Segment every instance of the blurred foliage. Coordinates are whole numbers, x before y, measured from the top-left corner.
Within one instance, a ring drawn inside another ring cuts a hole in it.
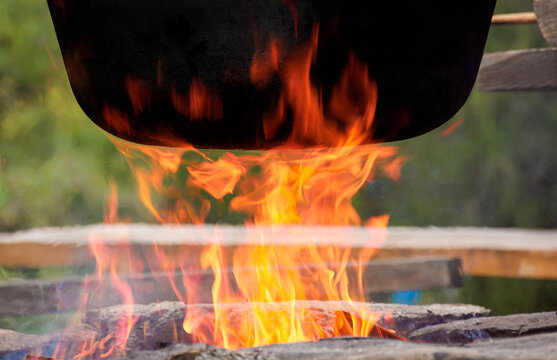
[[[75,313],[58,313],[27,316],[13,316],[0,318],[0,329],[8,329],[28,334],[45,334],[51,332],[55,332],[64,330],[70,320],[71,320]]]
[[[491,310],[494,315],[503,315],[549,311],[555,311],[557,302],[557,281],[550,280],[505,278],[497,277],[474,277],[468,276],[463,279],[463,288],[421,291],[418,304],[443,303],[463,303],[483,306]]]
[[[0,219],[0,230],[12,230],[37,226],[90,223],[102,221],[102,205],[110,175],[123,182],[122,193],[130,198],[134,190],[126,163],[106,137],[82,112],[75,101],[67,79],[48,10],[46,1],[26,0],[3,0],[0,4]]]
[[[557,223],[557,148],[554,143],[557,138],[557,92],[480,92],[474,89],[468,101],[457,115],[445,125],[425,135],[396,143],[409,158],[409,162],[404,166],[401,182],[394,183],[380,179],[376,180],[363,190],[355,200],[356,205],[364,215],[391,213],[391,225],[438,226],[478,226],[501,227],[556,228]],[[495,26],[491,27],[485,51],[489,52],[543,47],[547,47],[536,24],[515,26]],[[532,2],[525,0],[507,0],[497,2],[496,14],[522,11],[532,11]],[[445,137],[441,135],[445,129],[462,119],[461,126]]]
[[[462,291],[459,293],[461,302],[479,305],[491,309],[496,315],[506,315],[510,314],[549,311],[555,311],[557,308],[557,281],[526,279],[517,279],[490,277],[474,277],[465,279]]]
[[[91,266],[56,266],[37,268],[7,268],[0,266],[0,281],[11,279],[58,279],[66,277],[79,276],[93,273],[95,267]]]

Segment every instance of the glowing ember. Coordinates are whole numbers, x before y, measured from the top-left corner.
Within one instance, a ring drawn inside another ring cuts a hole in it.
[[[264,236],[261,225],[364,225],[385,229],[389,216],[381,216],[362,221],[350,201],[364,185],[380,174],[397,179],[404,159],[398,156],[394,147],[369,145],[357,146],[367,140],[374,116],[377,99],[377,85],[369,76],[367,67],[352,54],[327,104],[323,103],[320,91],[310,80],[310,70],[316,54],[318,40],[316,27],[312,42],[287,59],[281,56],[279,43],[274,39],[254,55],[250,78],[256,86],[265,86],[270,76],[278,76],[284,84],[284,91],[264,119],[264,135],[269,139],[286,126],[291,126],[288,144],[290,148],[310,142],[316,145],[316,149],[284,150],[278,149],[261,153],[224,154],[210,156],[192,148],[167,149],[136,145],[113,139],[116,146],[127,158],[137,181],[140,200],[155,219],[165,224],[203,223],[211,211],[211,203],[228,202],[230,210],[246,214],[250,237],[244,245],[233,249],[219,244],[219,239],[214,239],[204,248],[200,260],[183,253],[165,253],[154,243],[156,261],[146,265],[153,271],[166,271],[179,299],[188,304],[198,303],[200,290],[196,279],[187,277],[182,279],[186,293],[179,292],[174,279],[174,272],[195,269],[211,269],[214,275],[213,292],[214,318],[200,318],[188,312],[182,329],[176,329],[176,341],[180,332],[187,332],[197,341],[232,349],[278,343],[315,340],[326,337],[347,335],[364,336],[385,334],[375,326],[379,316],[360,304],[365,301],[363,266],[372,256],[386,234],[370,240],[370,246],[355,256],[350,248],[332,245],[317,245],[320,239],[308,239],[308,244],[284,247],[275,244],[273,236]],[[144,266],[142,260],[134,257],[129,248],[105,249],[101,239],[92,239],[91,249],[97,260],[97,279],[109,272],[113,288],[119,293],[128,310],[109,337],[85,344],[77,358],[87,357],[94,353],[101,357],[126,355],[125,345],[131,329],[137,320],[133,315],[134,300],[130,286],[118,276],[118,272],[141,273]],[[172,98],[177,109],[195,118],[218,119],[222,114],[222,105],[199,80],[193,80],[188,97],[173,92]],[[298,300],[323,299],[348,302],[351,311],[337,313],[334,322],[325,324],[296,304]],[[137,109],[148,105],[149,96],[144,94],[140,83],[129,79],[128,84],[131,102]],[[252,315],[232,322],[227,314],[230,303],[249,303]],[[113,186],[106,217],[108,222],[117,222],[117,193]],[[291,304],[288,310],[270,311],[260,304],[278,302]],[[107,107],[104,115],[116,127],[119,114]],[[348,277],[347,264],[360,264],[356,276]]]

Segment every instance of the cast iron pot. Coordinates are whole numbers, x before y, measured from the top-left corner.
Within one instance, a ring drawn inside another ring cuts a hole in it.
[[[474,84],[491,21],[495,0],[224,0],[47,0],[72,89],[81,108],[101,128],[125,140],[151,145],[184,146],[188,143],[200,148],[263,149],[283,145],[292,124],[287,120],[271,139],[263,135],[262,116],[271,108],[283,85],[278,77],[261,90],[250,81],[250,68],[256,49],[256,40],[262,42],[275,38],[281,39],[285,57],[310,41],[315,25],[320,24],[317,56],[311,70],[311,81],[322,89],[323,103],[327,103],[333,87],[338,81],[351,53],[369,65],[369,76],[377,81],[378,97],[376,116],[366,141],[370,143],[405,139],[428,132],[450,119],[464,104]],[[196,78],[222,100],[222,112],[217,120],[192,119],[178,109],[172,99],[173,94],[186,94]],[[307,143],[296,146],[318,146],[326,144]]]

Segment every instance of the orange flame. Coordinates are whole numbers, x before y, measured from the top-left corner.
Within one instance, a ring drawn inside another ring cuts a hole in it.
[[[283,0],[283,2],[288,8],[292,17],[295,33],[296,39],[298,36],[298,11],[295,2],[295,0]]]
[[[314,224],[319,225],[362,225],[362,221],[351,203],[351,199],[363,185],[375,176],[374,170],[377,165],[383,165],[383,173],[397,180],[404,158],[397,156],[395,148],[375,145],[356,146],[366,141],[373,120],[377,99],[376,81],[369,79],[367,67],[352,55],[326,107],[321,98],[320,91],[311,83],[309,75],[317,47],[317,27],[311,44],[297,53],[281,68],[278,42],[271,40],[267,52],[254,54],[250,75],[255,84],[262,87],[275,72],[284,80],[284,90],[277,107],[264,118],[265,137],[272,138],[279,127],[288,122],[286,114],[291,113],[293,118],[288,144],[295,146],[310,141],[317,145],[334,147],[308,150],[273,150],[258,155],[225,153],[215,160],[195,151],[195,161],[188,158],[188,149],[165,149],[132,145],[115,140],[115,145],[127,156],[138,182],[140,199],[153,216],[163,223],[202,222],[211,211],[211,203],[204,194],[221,201],[231,193],[230,210],[247,213],[252,245],[240,246],[228,255],[229,248],[216,244],[206,246],[197,266],[214,272],[213,292],[214,318],[201,318],[188,312],[183,327],[198,341],[233,349],[275,343],[314,340],[324,337],[346,335],[367,336],[374,330],[378,315],[357,304],[365,300],[364,283],[364,265],[373,255],[385,234],[370,240],[374,245],[354,255],[349,248],[311,244],[284,247],[275,244],[272,238],[266,238],[256,225]],[[349,312],[337,314],[327,322],[297,305],[297,300],[323,299],[344,300],[353,305]],[[188,268],[180,260],[167,255],[155,245],[159,265],[165,269]],[[177,297],[190,303],[198,302],[196,282],[183,279],[187,293],[182,295],[171,278]],[[249,303],[251,316],[241,319],[231,317],[229,303]],[[175,185],[166,185],[165,178],[174,177],[180,167],[186,167],[189,175],[179,192]],[[366,226],[386,228],[389,216],[382,216],[365,221]],[[153,199],[154,193],[174,200],[173,205],[161,208]],[[271,311],[261,304],[288,302],[287,310]],[[346,268],[355,263],[357,267],[355,276],[350,276]],[[135,165],[138,158],[147,163],[147,167]]]
[[[221,119],[223,115],[223,109],[222,102],[218,94],[205,85],[203,82],[197,79],[193,79],[187,96],[182,95],[172,88],[171,99],[174,106],[177,111],[193,120],[204,120],[202,119],[216,120]]]
[[[200,303],[203,284],[194,277],[184,275],[182,282],[185,293],[178,287],[174,272],[180,269],[184,274],[190,269],[210,270],[213,275],[212,295],[214,316],[203,316],[187,311],[182,329],[176,329],[175,340],[179,339],[178,331],[186,331],[197,341],[232,349],[278,343],[315,340],[326,337],[347,335],[364,336],[386,334],[376,325],[379,315],[365,307],[365,266],[385,239],[388,214],[362,221],[352,203],[353,196],[367,183],[381,174],[397,180],[405,158],[397,155],[396,147],[362,144],[367,142],[377,103],[377,84],[368,76],[368,67],[351,54],[345,69],[325,104],[321,92],[310,80],[310,70],[317,55],[318,31],[316,26],[311,43],[288,58],[281,58],[279,41],[272,39],[264,52],[258,49],[254,55],[250,72],[251,81],[258,87],[265,87],[272,75],[282,79],[284,89],[275,106],[263,118],[265,138],[273,139],[279,130],[289,126],[288,148],[298,148],[309,142],[321,148],[286,150],[279,148],[261,153],[222,154],[212,157],[190,147],[175,149],[143,146],[112,139],[118,150],[124,154],[137,180],[139,198],[151,215],[163,224],[203,223],[209,215],[215,202],[227,203],[231,211],[246,214],[249,237],[245,245],[232,248],[221,245],[219,231],[209,246],[205,245],[198,260],[186,254],[167,253],[154,242],[155,262],[148,264],[152,271],[165,271],[178,299],[189,304]],[[111,337],[85,346],[82,353],[90,354],[90,347],[103,348],[102,354],[125,354],[128,337],[135,324],[133,291],[119,274],[118,264],[128,264],[128,272],[137,271],[130,249],[113,253],[93,241],[91,249],[97,260],[97,278],[109,271],[112,284],[122,298],[127,310]],[[285,245],[276,241],[285,237],[282,225],[310,225],[367,226],[377,228],[367,247],[357,253],[342,244],[320,244],[318,239],[307,239],[307,243]],[[222,105],[210,89],[195,79],[186,98],[173,90],[172,100],[177,110],[194,118],[215,119],[222,117]],[[325,316],[303,306],[313,298],[345,302],[348,310]],[[117,221],[117,189],[113,186],[106,217],[109,222]],[[234,303],[248,304],[250,311],[249,316],[233,316]],[[147,103],[132,98],[148,98],[130,91],[131,103]],[[116,118],[120,116],[107,107],[105,118]],[[283,304],[272,309],[268,304]]]
[[[119,135],[131,135],[131,129],[128,116],[124,113],[115,108],[108,105],[104,105],[102,111],[103,117],[107,125]]]
[[[151,97],[150,92],[148,86],[146,82],[139,79],[133,78],[129,76],[126,76],[125,81],[126,88],[133,108],[134,114],[137,115],[143,112],[144,108],[149,106],[151,102]]]
[[[279,70],[279,54],[280,53],[278,40],[273,38],[271,40],[267,49],[260,51],[259,49],[257,38],[256,39],[256,51],[252,59],[252,63],[250,69],[250,81],[260,87],[266,86],[272,74]]]
[[[457,129],[461,126],[464,119],[463,117],[458,117],[453,123],[448,126],[442,131],[441,136],[443,137],[447,136],[451,134]]]

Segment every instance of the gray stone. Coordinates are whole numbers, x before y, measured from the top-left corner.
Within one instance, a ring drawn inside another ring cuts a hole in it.
[[[544,312],[546,313],[523,314],[495,317],[488,317],[456,321],[430,326],[424,327],[409,334],[408,339],[416,341],[421,341],[429,343],[470,343],[477,339],[501,338],[508,337],[515,337],[539,333],[550,332],[557,332],[557,314],[554,312]]]
[[[178,302],[162,302],[158,304],[144,305],[136,304],[133,309],[132,317],[134,320],[134,325],[129,335],[126,348],[128,351],[132,349],[137,350],[149,350],[163,348],[177,342],[184,343],[191,343],[191,336],[182,329],[184,317],[186,313],[185,304]],[[97,333],[97,338],[103,338],[113,332],[117,327],[120,320],[127,315],[127,308],[123,304],[87,312],[83,319],[84,323],[92,327]],[[200,305],[199,309],[200,313],[203,311],[204,307]]]
[[[190,346],[192,338],[182,327],[186,312],[198,319],[214,317],[213,306],[209,304],[186,306],[179,302],[163,302],[158,304],[144,305],[135,305],[132,313],[128,314],[125,306],[120,305],[87,312],[82,319],[83,323],[67,329],[62,333],[41,336],[21,334],[7,330],[0,332],[0,353],[27,350],[29,354],[39,355],[43,344],[57,340],[67,351],[68,356],[77,354],[84,340],[103,339],[117,328],[117,322],[129,314],[134,319],[134,325],[130,333],[126,349],[126,352],[146,350],[155,358],[167,356],[171,350],[177,352],[176,359],[192,359],[199,355],[199,360],[220,357],[233,359],[245,357],[272,359],[274,355],[265,348],[252,350],[245,349],[232,353],[222,349],[199,344]],[[399,333],[403,335],[410,329],[435,323],[476,316],[487,316],[489,311],[480,307],[465,305],[408,306],[402,305],[365,303],[360,305],[383,316],[379,323],[388,328],[396,328]],[[350,312],[350,305],[345,302],[307,301],[298,301],[296,305],[308,309],[314,320],[322,322],[324,327],[330,326],[335,320],[335,314],[339,312]],[[232,324],[240,321],[247,316],[252,316],[250,307],[245,304],[225,304],[224,309],[229,315],[228,321]],[[290,303],[260,304],[269,311],[279,311],[283,308],[290,307]],[[299,345],[291,344],[294,348]]]
[[[132,313],[135,323],[128,341],[128,349],[152,350],[161,348],[177,342],[184,343],[191,343],[191,336],[181,329],[186,312],[200,320],[214,317],[212,304],[187,305],[179,302],[163,302],[158,304],[144,305],[135,305]],[[404,336],[416,329],[424,326],[462,319],[485,316],[489,315],[489,310],[481,307],[468,305],[442,305],[414,306],[391,304],[360,303],[358,305],[380,315],[381,319],[378,324],[389,329],[396,330],[399,335]],[[97,310],[88,311],[83,321],[97,331],[100,339],[116,329],[118,320],[127,315],[125,306],[120,305]],[[335,321],[336,314],[340,311],[349,313],[351,308],[347,302],[317,301],[297,301],[295,306],[307,309],[306,313],[311,314],[312,320],[322,322],[323,328],[332,327]],[[238,323],[247,317],[252,316],[251,307],[246,304],[222,304],[223,309],[229,316],[228,320],[230,324]],[[290,308],[291,303],[267,303],[261,305],[266,311],[277,312]]]
[[[9,330],[0,329],[0,358],[6,355],[8,359],[16,359],[8,355],[11,353],[24,352],[28,355],[38,356],[43,354],[43,351],[46,344],[57,344],[60,348],[64,348],[69,357],[78,354],[84,341],[95,339],[97,333],[82,324],[68,326],[63,332],[57,333],[51,333],[43,335],[36,335],[24,334]]]
[[[24,334],[10,330],[0,329],[0,356],[4,353],[11,351],[18,351],[27,349],[38,345],[42,343],[46,340],[46,336]]]
[[[129,358],[135,360],[272,360],[431,360],[554,360],[557,349],[557,334],[532,335],[510,340],[499,340],[464,346],[457,346],[422,344],[385,339],[371,338],[333,338],[314,342],[272,345],[264,347],[244,349],[233,351],[202,345],[175,345],[159,351],[141,352],[132,353]]]
[[[383,314],[382,320],[378,323],[384,326],[395,330],[401,335],[405,337],[412,332],[422,327],[451,322],[459,320],[474,318],[481,318],[489,316],[491,312],[487,309],[479,306],[459,304],[443,304],[421,305],[383,304],[371,304],[372,309],[377,312]]]

